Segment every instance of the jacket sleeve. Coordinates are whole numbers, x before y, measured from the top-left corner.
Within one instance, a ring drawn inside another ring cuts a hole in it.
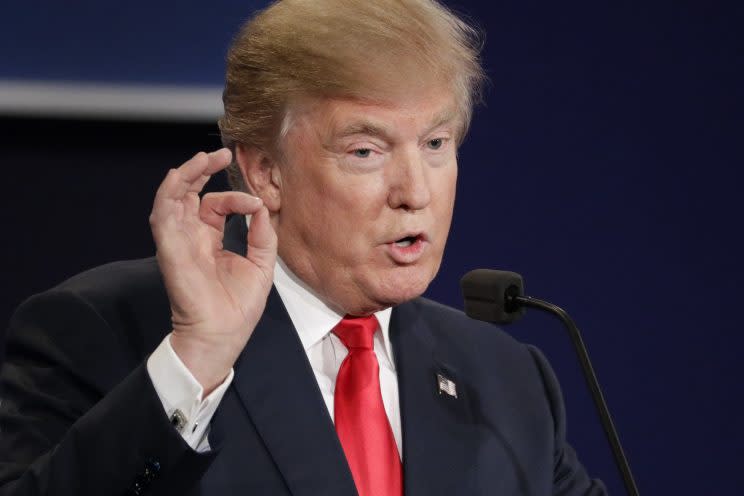
[[[607,492],[603,483],[596,479],[591,479],[577,457],[576,453],[566,440],[566,419],[565,408],[559,384],[547,360],[539,350],[532,346],[527,346],[541,375],[553,416],[555,437],[554,445],[553,496],[606,496]]]
[[[215,452],[200,454],[192,450],[170,423],[147,373],[144,357],[138,356],[128,338],[114,331],[89,302],[71,291],[54,290],[29,299],[14,314],[8,330],[5,361],[0,376],[0,496],[59,495],[183,494],[196,484],[215,456]]]

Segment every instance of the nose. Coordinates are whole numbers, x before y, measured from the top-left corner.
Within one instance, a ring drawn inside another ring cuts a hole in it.
[[[420,210],[428,206],[431,200],[431,191],[427,166],[425,162],[417,151],[403,151],[389,169],[388,180],[390,185],[388,203],[390,207],[396,209],[400,208],[411,211]]]

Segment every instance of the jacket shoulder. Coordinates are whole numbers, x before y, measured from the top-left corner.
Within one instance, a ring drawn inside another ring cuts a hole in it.
[[[170,328],[170,314],[168,300],[156,261],[152,258],[115,262],[97,267],[78,274],[48,290],[33,296],[20,305],[11,319],[8,331],[8,351],[19,342],[43,335],[65,349],[68,343],[75,343],[83,349],[90,349],[105,340],[109,342],[118,342],[123,349],[136,350],[134,356],[141,357],[153,350]]]
[[[92,302],[106,301],[119,295],[125,296],[138,295],[164,289],[161,275],[155,257],[141,259],[118,261],[95,267],[80,273],[55,286],[51,291],[70,292]]]
[[[442,340],[446,342],[455,341],[478,348],[482,346],[496,346],[500,349],[511,350],[515,351],[524,349],[524,345],[494,324],[477,320],[468,316],[462,311],[426,298],[418,298],[411,303],[416,306],[418,312],[427,322],[429,328],[438,340]]]
[[[533,346],[522,343],[494,324],[480,321],[468,317],[464,312],[424,298],[411,301],[415,313],[431,336],[432,348],[436,359],[450,366],[464,374],[483,387],[497,387],[503,390],[511,390],[518,384],[516,394],[523,395],[526,384],[540,395],[544,394],[544,384],[538,360],[541,356]]]

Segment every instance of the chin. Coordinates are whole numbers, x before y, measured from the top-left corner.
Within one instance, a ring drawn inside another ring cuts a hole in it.
[[[385,306],[392,306],[397,305],[421,296],[426,290],[436,274],[436,270],[414,267],[399,267],[392,270],[390,274],[385,274],[385,279],[380,281],[379,286],[379,301],[384,302]]]

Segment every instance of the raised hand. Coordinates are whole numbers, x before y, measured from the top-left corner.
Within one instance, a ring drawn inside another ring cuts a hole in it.
[[[150,223],[157,250],[157,260],[163,276],[171,307],[173,328],[170,343],[180,358],[203,387],[205,396],[225,378],[253,331],[263,312],[272,283],[277,250],[277,238],[270,221],[268,211],[260,199],[241,192],[206,193],[200,200],[199,194],[211,175],[223,169],[231,162],[230,150],[222,149],[208,154],[200,152],[178,168],[170,171],[156,193]],[[237,254],[224,250],[222,245],[225,217],[232,213],[252,215],[247,254]]]

